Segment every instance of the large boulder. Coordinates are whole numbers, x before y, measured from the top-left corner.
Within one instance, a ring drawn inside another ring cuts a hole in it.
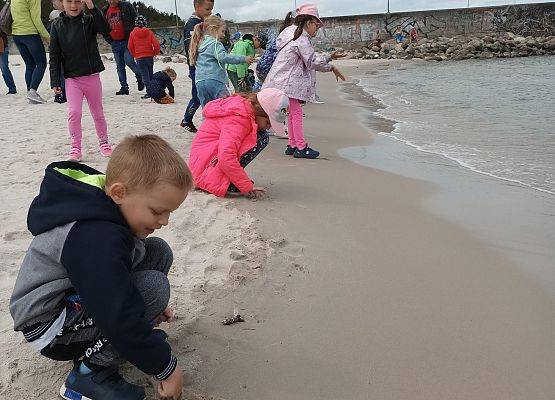
[[[551,39],[550,40],[543,43],[543,47],[545,50],[549,50],[551,51],[555,50],[555,37],[551,37]]]

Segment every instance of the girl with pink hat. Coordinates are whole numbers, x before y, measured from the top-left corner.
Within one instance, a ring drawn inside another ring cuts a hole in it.
[[[189,166],[193,175],[196,187],[220,197],[224,196],[228,193],[238,193],[251,198],[258,198],[264,195],[265,189],[261,187],[256,187],[245,171],[245,167],[267,146],[269,138],[266,130],[271,128],[279,134],[285,135],[285,123],[289,101],[288,97],[279,89],[269,88],[256,93],[234,95],[209,102],[203,109],[204,120],[199,129],[191,145],[189,160]]]
[[[318,31],[323,25],[320,19],[317,7],[313,4],[304,4],[297,8],[294,24],[283,30],[278,37],[276,41],[278,52],[276,59],[264,83],[263,88],[276,88],[282,90],[289,98],[289,106],[288,129],[289,143],[285,151],[285,155],[291,155],[297,158],[308,158],[313,159],[319,157],[319,152],[309,147],[304,138],[303,125],[303,113],[301,107],[301,101],[316,102],[316,82],[315,71],[326,72],[333,72],[337,79],[346,80],[338,69],[330,64],[331,60],[341,58],[344,54],[337,52],[324,56],[316,57],[314,48],[310,39],[316,36]]]

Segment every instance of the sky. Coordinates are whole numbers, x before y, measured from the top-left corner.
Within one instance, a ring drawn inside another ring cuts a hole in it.
[[[237,22],[257,20],[278,19],[283,19],[287,12],[294,8],[295,0],[215,0],[214,12],[219,12],[226,20],[233,20]],[[469,1],[471,7],[512,4],[537,3],[541,0],[390,0],[390,12],[467,7]],[[298,5],[309,2],[317,3],[321,16],[333,16],[363,14],[380,13],[387,11],[387,0],[306,0],[297,0]],[[175,12],[175,0],[142,0],[147,4],[165,12]],[[193,12],[192,0],[177,0],[178,13],[182,18],[186,18]]]

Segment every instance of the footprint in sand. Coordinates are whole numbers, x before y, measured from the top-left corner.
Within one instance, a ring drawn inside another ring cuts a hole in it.
[[[25,231],[11,231],[13,232],[8,232],[3,236],[3,240],[7,242],[13,241],[19,239],[23,239],[27,237],[27,232]]]
[[[284,248],[284,253],[289,256],[292,257],[296,258],[301,257],[304,252],[304,247],[299,245],[290,245]]]

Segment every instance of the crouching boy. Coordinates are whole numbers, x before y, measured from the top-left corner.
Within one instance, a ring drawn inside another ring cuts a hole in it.
[[[85,165],[69,161],[53,163],[48,166],[38,195],[31,204],[28,215],[28,228],[34,237],[23,261],[10,302],[10,309],[16,331],[21,331],[32,347],[46,357],[56,360],[74,360],[74,366],[59,392],[64,399],[139,400],[145,397],[144,388],[125,381],[117,370],[122,361],[128,361],[142,371],[158,380],[158,392],[162,397],[180,399],[183,385],[182,372],[162,330],[154,328],[161,322],[171,322],[173,315],[169,307],[170,287],[167,275],[173,260],[171,250],[164,240],[147,236],[168,223],[170,214],[182,204],[192,186],[191,174],[185,162],[167,142],[155,135],[127,137],[113,152],[105,175]]]

